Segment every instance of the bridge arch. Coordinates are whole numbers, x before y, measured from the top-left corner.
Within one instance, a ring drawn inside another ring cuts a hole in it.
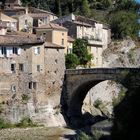
[[[92,81],[88,81],[82,84],[74,90],[72,95],[69,99],[68,105],[69,103],[69,108],[67,114],[69,116],[75,116],[75,117],[83,115],[82,114],[82,110],[83,102],[86,96],[90,90],[91,89],[97,85],[107,80],[96,80],[98,81],[90,80]],[[113,82],[120,84],[124,87],[126,88],[128,87],[126,87],[121,83],[117,81],[112,80],[114,81]]]
[[[61,106],[65,108],[65,113],[69,120],[70,118],[77,117],[75,118],[81,117],[82,113],[81,108],[82,110],[83,101],[89,90],[93,87],[99,83],[103,81],[109,80],[114,81],[117,83],[119,83],[129,90],[137,87],[140,86],[140,68],[100,68],[96,69],[84,69],[72,70],[68,70],[66,71],[65,80],[65,90],[63,94],[62,93],[64,104]]]

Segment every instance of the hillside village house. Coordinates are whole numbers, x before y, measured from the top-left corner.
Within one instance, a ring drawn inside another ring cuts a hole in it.
[[[103,50],[107,48],[107,47],[110,42],[110,27],[109,29],[108,25],[105,25],[97,21],[90,19],[89,19],[85,17],[79,16],[72,14],[68,15],[70,16],[65,16],[60,18],[53,21],[53,23],[56,23],[62,25],[68,29],[68,35],[74,38],[83,38],[87,39],[89,44],[88,46],[90,51],[93,55],[94,58],[93,59],[91,65],[91,67],[102,67],[103,65],[102,58],[102,54]]]
[[[17,27],[18,31],[22,31],[32,33],[33,25],[33,19],[28,13],[26,14],[21,15],[17,15],[11,16],[16,19],[17,19],[18,23],[17,22]]]
[[[18,31],[19,29],[19,32],[24,25],[26,29],[27,27],[27,21],[29,21],[28,24],[28,26],[31,26],[38,27],[46,24],[53,20],[58,18],[54,13],[43,10],[36,8],[29,6],[31,7],[23,7],[21,4],[20,0],[6,0],[4,7],[4,9],[2,10],[6,15],[11,16],[17,19],[18,19]],[[33,20],[33,23],[30,21]]]
[[[35,111],[40,112],[48,102],[48,95],[50,98],[54,98],[54,100],[59,101],[56,97],[60,98],[59,95],[62,91],[62,86],[64,77],[65,63],[64,51],[64,47],[51,43],[47,42],[46,41],[44,45],[44,39],[40,38],[35,35],[23,32],[6,32],[7,30],[6,24],[4,22],[0,22],[0,102],[3,102],[7,104],[12,104],[6,110],[4,118],[9,120],[12,122],[19,122],[22,118],[31,115],[27,113],[30,111],[35,112],[31,114],[36,115]],[[24,97],[29,97],[28,100],[29,105],[24,103]],[[33,119],[37,119],[36,117]],[[34,116],[29,116],[32,117]]]
[[[56,44],[60,46],[63,46],[65,49],[65,53],[67,53],[67,42],[68,38],[67,33],[68,31],[65,27],[61,26],[57,25],[59,24],[50,23],[49,24],[35,28],[37,36],[42,37],[48,42],[50,42]]]
[[[8,30],[11,31],[17,31],[17,20],[4,14],[1,12],[0,13],[0,20],[6,23],[7,27]]]

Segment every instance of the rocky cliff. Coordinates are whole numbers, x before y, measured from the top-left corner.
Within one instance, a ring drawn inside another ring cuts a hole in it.
[[[112,114],[113,110],[113,106],[117,104],[124,96],[126,91],[128,90],[123,87],[123,86],[118,83],[117,83],[114,81],[104,81],[92,88],[88,93],[84,101],[83,110],[83,112],[89,112],[95,116],[97,115],[101,116],[104,115],[110,117],[114,114]],[[105,67],[140,67],[140,44],[137,42],[136,42],[129,38],[130,39],[121,40],[117,41],[113,41],[109,44],[108,48],[104,50],[103,55],[103,62]]]
[[[104,65],[108,67],[140,67],[140,44],[137,42],[135,42],[131,39],[124,39],[126,40],[118,41],[112,41],[112,42],[108,47],[103,53],[103,57]]]

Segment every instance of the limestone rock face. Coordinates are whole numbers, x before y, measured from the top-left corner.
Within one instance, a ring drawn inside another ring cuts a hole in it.
[[[115,103],[116,105],[116,101],[118,101],[121,96],[125,96],[124,95],[127,90],[123,86],[118,83],[117,83],[114,81],[104,81],[100,83],[92,88],[88,93],[84,101],[83,108],[83,113],[88,112],[94,115],[95,116],[105,116],[103,115],[110,117],[113,115],[113,107]],[[108,48],[104,50],[103,55],[104,68],[105,67],[140,67],[140,45],[136,42],[135,42],[131,39],[126,39],[126,40],[111,42],[111,43]]]
[[[130,39],[125,39],[127,40],[120,41],[116,41],[111,43],[108,48],[104,50],[103,55],[103,62],[105,67],[140,67],[140,45],[132,40]]]

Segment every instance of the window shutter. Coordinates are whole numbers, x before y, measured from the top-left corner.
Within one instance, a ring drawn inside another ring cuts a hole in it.
[[[22,54],[21,53],[21,48],[18,48],[18,55]]]
[[[38,50],[36,46],[34,49],[34,53],[37,54],[38,54]]]
[[[10,48],[6,48],[6,53],[7,57],[10,57]]]

